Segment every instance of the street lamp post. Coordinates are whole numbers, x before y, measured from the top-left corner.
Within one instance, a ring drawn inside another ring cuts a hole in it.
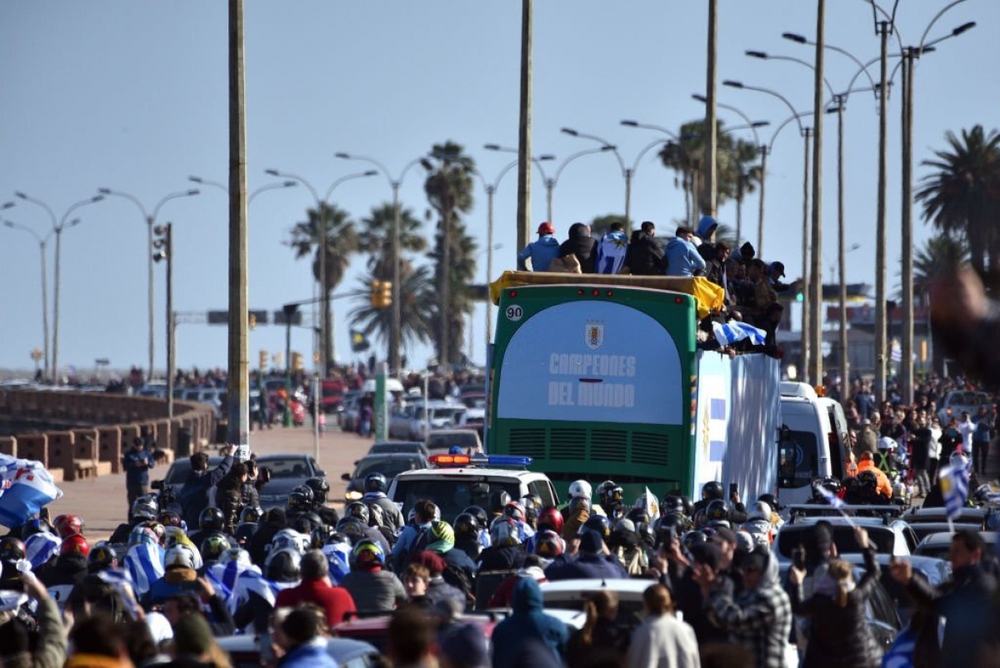
[[[166,261],[166,298],[167,332],[166,346],[167,350],[166,378],[167,382],[167,408],[168,418],[172,418],[174,411],[174,388],[176,369],[175,329],[173,303],[173,264],[172,223],[168,222],[164,225],[158,225],[153,230],[156,237],[152,245],[151,254],[154,262]]]
[[[330,186],[322,199],[312,184],[301,176],[268,168],[265,173],[271,176],[299,182],[310,192],[315,202],[318,228],[319,282],[322,298],[322,305],[320,319],[320,342],[319,351],[321,379],[326,379],[331,359],[335,359],[335,351],[331,334],[331,318],[329,292],[327,285],[327,274],[326,259],[328,242],[327,238],[326,211],[329,207],[329,201],[335,189],[342,183],[348,180],[377,175],[374,170],[350,174],[336,179]]]
[[[425,155],[412,160],[403,168],[398,178],[393,178],[390,172],[381,162],[369,157],[337,152],[336,157],[349,160],[356,160],[375,165],[386,178],[391,186],[393,198],[393,223],[390,256],[392,271],[389,349],[387,358],[391,372],[398,374],[401,370],[401,353],[402,341],[401,320],[402,316],[401,305],[400,244],[401,211],[399,201],[399,190],[408,171],[423,160]]]
[[[614,149],[609,145],[594,149],[588,149],[572,154],[562,161],[556,169],[552,177],[550,178],[540,164],[536,162],[536,165],[541,173],[546,186],[547,196],[547,221],[554,223],[553,210],[554,189],[558,183],[562,172],[570,163],[581,157],[591,154],[600,153]]]
[[[248,205],[255,198],[262,193],[270,190],[294,187],[298,186],[298,182],[291,180],[265,184],[259,187],[250,193],[248,197]],[[206,179],[196,176],[189,176],[188,180],[195,183],[212,186],[219,189],[228,194],[229,190],[226,186],[219,182]]]
[[[48,379],[50,370],[49,365],[49,334],[48,311],[47,284],[46,251],[48,241],[55,232],[51,230],[44,238],[31,228],[21,225],[9,220],[4,220],[3,224],[7,227],[25,232],[34,237],[38,244],[40,253],[42,312],[44,371],[44,377]]]
[[[100,195],[123,197],[133,202],[139,209],[147,225],[148,291],[147,297],[148,303],[148,379],[152,381],[155,358],[155,324],[154,301],[154,277],[152,252],[153,238],[153,228],[160,210],[165,203],[173,199],[198,195],[201,190],[193,189],[171,193],[159,200],[150,214],[138,198],[126,192],[112,190],[108,188],[99,188]]]
[[[52,231],[55,235],[55,243],[53,313],[52,355],[52,364],[51,371],[55,384],[60,384],[58,361],[59,319],[60,280],[61,270],[61,240],[63,231],[68,227],[76,226],[81,220],[77,218],[69,221],[70,214],[75,210],[81,207],[98,202],[104,199],[103,195],[98,195],[78,202],[70,206],[58,221],[52,209],[44,202],[19,191],[14,194],[19,198],[42,207],[49,214],[52,225]]]
[[[605,147],[614,154],[618,161],[625,181],[625,226],[627,231],[631,230],[630,208],[631,186],[631,180],[633,175],[633,171],[627,167],[616,146],[598,136],[582,133],[570,128],[562,128],[560,132],[576,137],[593,140],[602,144],[602,148]]]

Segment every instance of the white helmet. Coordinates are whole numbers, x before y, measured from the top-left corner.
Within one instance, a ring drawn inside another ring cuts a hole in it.
[[[743,530],[750,535],[756,545],[765,549],[769,549],[773,535],[771,526],[769,522],[761,519],[753,519],[744,524]]]
[[[886,450],[893,451],[897,449],[898,443],[893,439],[887,436],[883,436],[878,439],[877,446],[879,450]]]
[[[763,501],[756,501],[748,511],[748,519],[752,520],[757,519],[762,519],[770,522],[772,515],[772,510],[769,504]]]
[[[954,467],[960,467],[963,469],[967,469],[970,464],[970,460],[964,453],[957,451],[950,456],[950,464]]]
[[[301,555],[305,554],[309,547],[309,537],[295,530],[286,528],[277,532],[271,542],[271,552],[286,548],[292,548]]]
[[[739,530],[735,532],[737,540],[737,548],[743,552],[750,553],[756,548],[756,542],[750,533],[744,530]]]
[[[575,480],[569,487],[569,494],[571,498],[585,498],[589,500],[592,498],[592,486],[586,480]]]
[[[177,544],[167,550],[164,556],[164,567],[168,569],[173,566],[177,566],[196,570],[194,551],[185,544]]]

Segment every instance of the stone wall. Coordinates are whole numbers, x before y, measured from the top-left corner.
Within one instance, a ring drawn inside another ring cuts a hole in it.
[[[191,452],[207,448],[215,436],[216,422],[214,409],[204,404],[174,401],[174,419],[167,419],[166,400],[109,393],[18,390],[0,390],[0,417],[59,421],[75,424],[74,428],[40,434],[28,434],[0,437],[0,453],[41,462],[59,481],[121,472],[120,457],[144,428],[152,435],[158,448],[167,452],[172,461],[183,428],[191,433]]]

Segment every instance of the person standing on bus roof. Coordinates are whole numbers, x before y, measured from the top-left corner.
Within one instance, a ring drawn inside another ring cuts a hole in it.
[[[693,241],[694,235],[692,230],[684,226],[678,226],[674,240],[670,240],[666,248],[667,262],[666,274],[670,276],[689,277],[704,273],[707,265],[704,259],[699,253]]]
[[[531,271],[538,272],[543,272],[547,271],[552,261],[559,256],[560,245],[555,236],[555,230],[552,222],[542,222],[537,229],[538,239],[528,244],[518,255],[518,270],[527,270],[526,259],[531,259]]]
[[[602,274],[620,274],[625,264],[628,248],[628,238],[625,233],[623,223],[615,222],[611,224],[609,232],[603,235],[597,246],[596,272]]]
[[[573,254],[579,262],[581,273],[588,274],[595,273],[595,263],[597,256],[597,241],[592,237],[590,227],[584,223],[578,222],[570,226],[567,239],[559,248],[558,257],[562,258]]]
[[[644,221],[639,229],[632,233],[631,242],[628,248],[626,262],[632,275],[662,275],[667,267],[664,250],[655,238],[655,224],[650,221]]]

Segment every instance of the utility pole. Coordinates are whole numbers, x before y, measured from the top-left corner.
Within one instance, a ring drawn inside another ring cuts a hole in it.
[[[718,22],[717,18],[718,0],[709,0],[706,88],[705,147],[704,169],[705,177],[705,189],[704,214],[715,217],[716,211],[717,167],[716,163],[717,143],[717,107],[716,98],[717,76],[717,44]],[[695,220],[699,218],[697,209],[694,216]],[[696,209],[698,205],[696,198]]]
[[[763,240],[764,224],[765,202],[765,191],[767,164],[768,146],[762,143],[760,147],[761,161],[761,175],[759,187],[758,219],[757,248],[757,257],[763,257]]]
[[[837,145],[838,162],[837,172],[838,261],[839,281],[839,360],[841,383],[841,403],[844,404],[849,399],[850,383],[850,376],[846,306],[846,251],[844,205],[844,158],[843,154],[844,144],[843,121],[846,102],[846,94],[836,97],[838,126]]]
[[[521,71],[520,88],[520,106],[518,156],[517,242],[517,251],[527,246],[531,239],[531,190],[532,148],[531,144],[532,84],[533,0],[522,0],[522,34],[520,67]]]
[[[229,190],[230,199],[229,246],[228,429],[227,442],[236,447],[236,457],[241,460],[249,459],[249,364],[248,341],[248,262],[247,225],[245,80],[243,0],[229,0],[229,48],[228,52],[229,92]]]
[[[803,255],[802,266],[802,329],[801,336],[802,358],[802,374],[804,382],[810,383],[811,359],[816,352],[811,349],[811,309],[819,306],[810,303],[809,248],[810,221],[809,216],[809,188],[810,144],[812,133],[811,128],[807,127],[803,129],[804,141],[803,207],[802,240],[802,251]]]
[[[886,243],[887,151],[888,74],[888,37],[891,26],[887,20],[878,23],[880,38],[880,89],[878,179],[876,238],[876,260],[875,366],[875,397],[878,402],[886,399],[886,363],[887,339],[886,278]]]
[[[401,334],[401,297],[400,246],[400,236],[401,216],[399,198],[400,181],[391,181],[393,196],[393,223],[391,253],[391,276],[392,284],[391,288],[390,323],[388,360],[390,372],[402,378],[401,357],[400,352],[402,339]]]
[[[817,386],[823,384],[823,287],[822,264],[822,174],[824,105],[823,101],[825,34],[825,0],[817,0],[817,24],[814,73],[814,111],[812,195],[812,206],[811,287],[809,298],[811,302],[812,367],[809,374]]]
[[[902,189],[901,223],[902,259],[902,351],[901,369],[903,402],[907,405],[912,405],[914,394],[914,366],[913,362],[914,346],[913,260],[912,217],[912,115],[915,49],[909,46],[903,53],[902,72]]]

